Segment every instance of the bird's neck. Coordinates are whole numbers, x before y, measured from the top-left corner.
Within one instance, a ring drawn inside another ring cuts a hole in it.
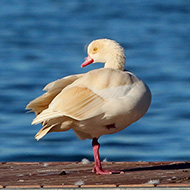
[[[112,68],[117,70],[121,70],[123,71],[125,67],[125,55],[118,55],[114,57],[112,56],[109,57],[111,58],[107,60],[105,64],[104,68]]]

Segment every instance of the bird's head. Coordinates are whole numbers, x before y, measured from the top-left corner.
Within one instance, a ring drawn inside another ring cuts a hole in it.
[[[101,62],[101,63],[105,63],[105,67],[107,67],[122,70],[124,69],[125,61],[125,56],[124,49],[116,41],[108,39],[99,39],[91,42],[88,46],[88,51],[87,49],[88,56],[84,62],[81,66],[82,67],[84,67],[92,63]]]

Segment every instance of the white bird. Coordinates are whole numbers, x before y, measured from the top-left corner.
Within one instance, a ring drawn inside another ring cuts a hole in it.
[[[80,139],[93,139],[92,141],[95,163],[93,171],[97,174],[110,174],[115,172],[102,169],[99,153],[99,147],[98,138],[105,134],[112,134],[121,131],[134,122],[140,119],[147,111],[151,102],[151,92],[146,84],[132,73],[128,71],[124,71],[125,63],[125,55],[124,50],[118,43],[113,40],[107,39],[99,39],[91,42],[88,47],[88,56],[85,61],[80,67],[84,67],[92,63],[100,62],[105,63],[104,68],[93,70],[84,74],[81,74],[68,76],[50,83],[42,90],[48,91],[32,101],[27,105],[26,109],[31,109],[37,115],[31,124],[37,124],[41,123],[44,127],[36,134],[35,138],[39,140],[48,133],[53,132],[60,132],[72,129]]]

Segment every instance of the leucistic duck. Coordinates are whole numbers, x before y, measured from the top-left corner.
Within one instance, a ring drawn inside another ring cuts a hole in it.
[[[91,42],[88,47],[88,56],[81,66],[82,68],[92,63],[100,62],[104,63],[104,68],[93,70],[87,73],[68,76],[50,83],[42,90],[46,91],[42,96],[38,97],[29,103],[26,108],[36,113],[36,117],[31,124],[37,124],[41,123],[43,127],[36,135],[35,138],[39,140],[48,133],[67,131],[72,129],[80,139],[92,139],[92,143],[95,163],[93,171],[97,174],[104,174],[121,173],[116,171],[110,171],[102,169],[99,153],[99,148],[100,146],[98,142],[99,137],[106,134],[112,134],[121,131],[144,116],[150,106],[151,100],[151,93],[148,87],[145,83],[132,73],[128,71],[124,71],[125,63],[125,56],[124,49],[116,41],[108,39],[99,39]]]

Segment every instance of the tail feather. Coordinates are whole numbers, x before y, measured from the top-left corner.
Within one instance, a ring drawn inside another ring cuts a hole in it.
[[[45,121],[47,121],[51,119],[63,116],[63,113],[55,112],[51,111],[53,110],[47,109],[45,110],[38,115],[37,116],[33,121],[32,124],[37,124],[41,123]]]
[[[47,134],[53,127],[57,125],[58,124],[54,124],[54,125],[49,126],[51,127],[47,126],[49,127],[45,126],[35,135],[35,139],[38,141],[39,140]]]
[[[72,128],[71,127],[75,125],[75,124],[74,120],[71,119],[67,117],[61,117],[57,118],[51,119],[50,120],[42,122],[43,128],[36,134],[35,138],[38,140],[45,136],[47,133],[56,132],[60,132],[67,131]]]

